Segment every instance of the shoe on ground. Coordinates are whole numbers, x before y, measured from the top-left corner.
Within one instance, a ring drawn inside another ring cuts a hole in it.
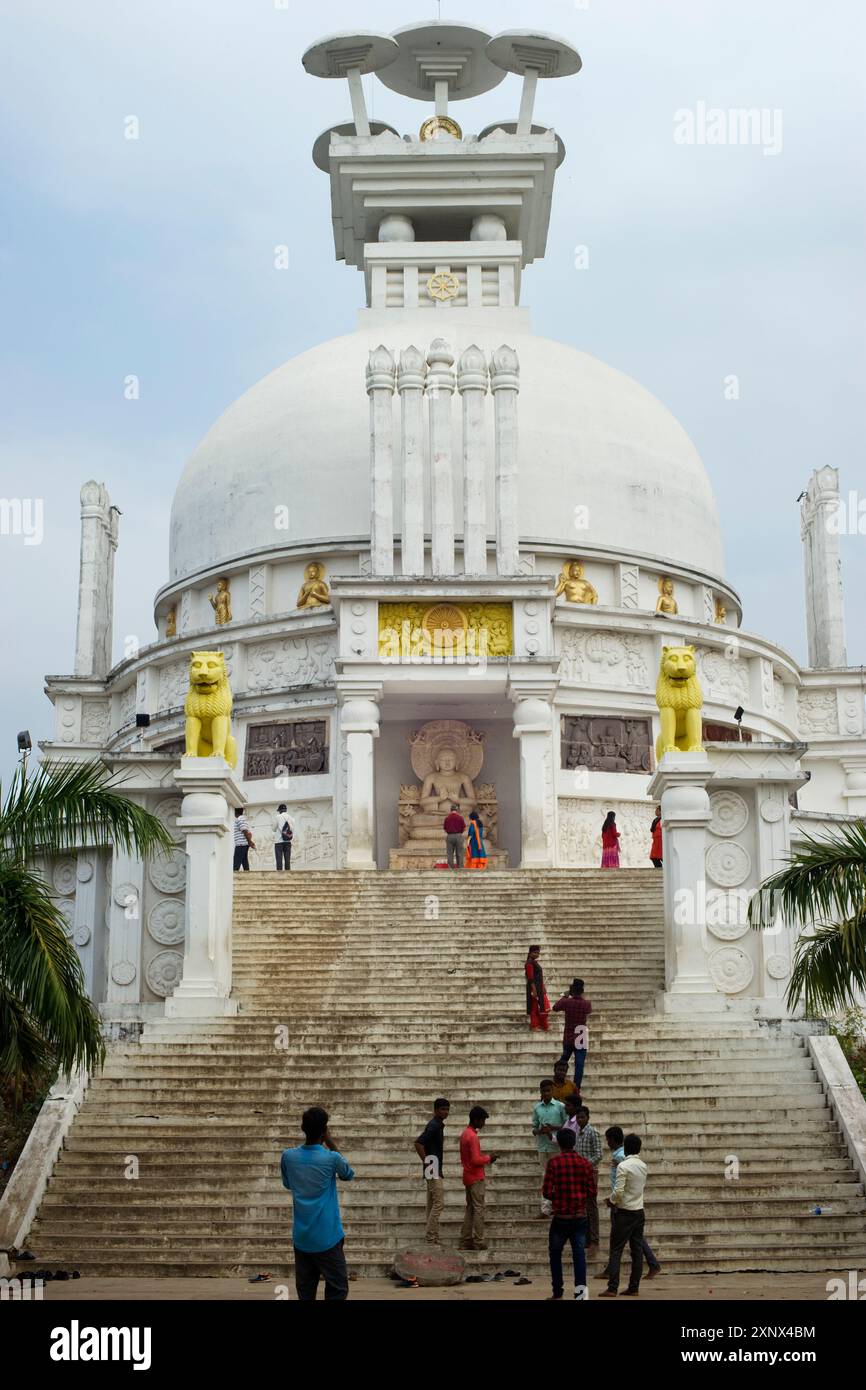
[[[600,1298],[615,1298],[618,1296],[617,1292],[608,1289],[604,1291],[597,1296]]]
[[[639,1296],[639,1289],[632,1290],[627,1288],[628,1289],[624,1290],[622,1296]]]
[[[564,1296],[564,1293],[557,1294],[555,1293],[548,1296],[546,1301],[555,1301],[562,1300]]]
[[[476,1251],[487,1251],[489,1247],[486,1242],[478,1242],[473,1244],[472,1249]]]

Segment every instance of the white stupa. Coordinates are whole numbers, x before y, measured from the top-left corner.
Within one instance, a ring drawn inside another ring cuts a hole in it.
[[[255,831],[257,869],[273,867],[271,823],[276,804],[286,802],[295,826],[294,869],[421,867],[427,857],[418,756],[434,736],[483,751],[474,791],[493,815],[500,866],[541,868],[597,864],[604,811],[616,809],[626,865],[647,865],[657,716],[654,691],[662,645],[694,644],[704,696],[705,739],[713,757],[711,892],[751,889],[804,827],[866,812],[866,747],[862,671],[845,665],[838,545],[831,519],[839,498],[836,469],[815,472],[803,504],[810,667],[744,626],[741,602],[727,575],[713,488],[695,447],[668,409],[633,380],[579,350],[535,335],[521,297],[522,268],[544,256],[562,139],[543,124],[543,81],[575,79],[581,60],[569,42],[529,30],[495,36],[445,22],[325,39],[303,57],[310,78],[347,80],[354,117],[315,140],[314,160],[328,174],[336,257],[362,272],[366,298],[355,330],[284,363],[230,406],[201,441],[179,481],[172,508],[168,575],[155,600],[155,642],[109,670],[116,513],[97,483],[82,489],[82,565],[75,675],[47,679],[58,722],[47,756],[104,757],[172,824],[181,806],[176,783],[190,651],[223,650],[232,682],[239,786]],[[185,860],[180,848],[173,868],[146,866],[130,856],[97,854],[57,880],[95,992],[118,1007],[155,1006],[171,992],[182,957]],[[422,132],[403,134],[367,118],[360,76],[367,73],[425,106]],[[523,75],[520,111],[474,135],[452,117],[509,72]],[[747,965],[718,988],[761,993],[769,987],[758,942],[737,943]]]

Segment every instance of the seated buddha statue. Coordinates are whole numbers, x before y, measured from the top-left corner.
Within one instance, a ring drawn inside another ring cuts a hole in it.
[[[584,577],[584,570],[583,563],[578,560],[572,560],[565,563],[560,574],[554,596],[564,595],[567,602],[586,604],[598,604],[598,595],[596,589]]]
[[[300,590],[297,602],[297,608],[329,605],[331,601],[329,589],[324,577],[324,566],[319,562],[311,562],[305,568],[305,581]]]
[[[440,750],[435,762],[435,770],[424,779],[421,790],[420,805],[422,811],[447,814],[453,804],[457,804],[462,812],[467,813],[476,808],[477,800],[475,789],[471,779],[458,769],[456,753],[451,749],[445,748]]]
[[[661,576],[658,582],[659,596],[656,606],[656,612],[671,615],[678,615],[678,605],[674,596],[674,585],[672,579],[667,576]]]

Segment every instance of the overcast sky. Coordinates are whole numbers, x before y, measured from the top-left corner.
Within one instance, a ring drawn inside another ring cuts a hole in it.
[[[327,179],[309,159],[315,136],[349,116],[346,86],[307,78],[299,62],[306,46],[325,33],[367,27],[384,31],[437,15],[435,0],[408,11],[404,1],[143,0],[5,0],[0,97],[3,198],[0,257],[3,284],[0,497],[44,499],[44,542],[0,535],[4,654],[0,701],[0,770],[8,774],[19,727],[43,739],[53,728],[42,676],[72,670],[76,608],[79,488],[90,476],[105,482],[123,513],[117,575],[115,654],[128,635],[153,640],[152,598],[168,575],[168,521],[173,490],[196,441],[234,398],[291,355],[354,327],[363,277],[334,260]],[[704,458],[719,502],[730,580],[743,597],[746,625],[805,657],[798,495],[814,466],[839,465],[844,489],[866,490],[864,461],[864,14],[859,0],[500,0],[443,2],[442,14],[492,31],[533,25],[572,39],[585,61],[578,78],[541,84],[535,118],[558,129],[569,151],[557,180],[547,257],[527,272],[523,289],[535,330],[593,354],[642,382],[677,415]],[[781,150],[675,142],[675,112],[713,106],[781,111]],[[865,662],[866,535],[843,539],[849,663]],[[494,92],[454,110],[469,134],[518,112],[520,80],[510,76]],[[425,109],[367,78],[374,114],[404,131],[417,130]],[[275,270],[273,249],[290,246],[291,269]],[[124,400],[124,378],[140,377],[140,400]],[[575,247],[586,245],[590,267],[575,270]],[[129,116],[141,123],[139,140],[123,138]],[[725,379],[739,378],[739,400],[726,399]]]

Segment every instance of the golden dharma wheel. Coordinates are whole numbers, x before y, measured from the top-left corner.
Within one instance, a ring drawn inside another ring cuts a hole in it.
[[[447,272],[440,272],[431,276],[427,282],[427,291],[430,298],[435,300],[444,301],[456,298],[459,292],[459,282],[456,276]]]
[[[445,133],[459,140],[463,139],[463,131],[457,122],[448,116],[435,116],[423,122],[418,137],[422,141],[435,140]]]

